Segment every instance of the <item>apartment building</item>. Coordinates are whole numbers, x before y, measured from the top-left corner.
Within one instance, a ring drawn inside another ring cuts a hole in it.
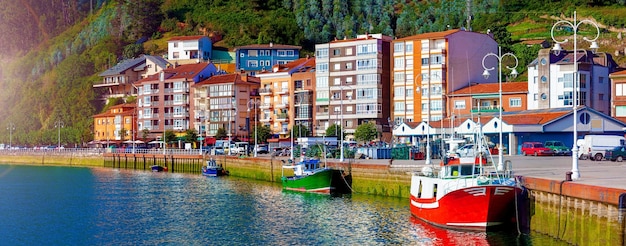
[[[481,83],[498,81],[496,75],[486,80],[482,75],[483,71],[482,60],[487,53],[497,53],[498,45],[491,35],[456,29],[439,32],[425,33],[398,39],[392,41],[393,48],[392,57],[392,108],[394,122],[417,122],[429,120],[435,121],[449,116],[447,94],[456,90],[469,86],[470,82]],[[485,64],[489,67],[496,67],[497,59],[488,59]]]
[[[388,124],[389,113],[390,79],[391,64],[390,60],[391,44],[392,38],[381,34],[364,34],[352,39],[335,40],[328,43],[316,44],[315,95],[315,121],[317,125],[313,127],[315,135],[322,136],[330,125],[335,124],[342,126],[346,133],[353,133],[358,125],[368,122],[373,122],[382,131]]]
[[[236,59],[236,67],[237,71],[242,72],[249,73],[250,75],[254,75],[258,72],[271,69],[275,65],[283,65],[298,59],[300,53],[301,47],[299,46],[276,44],[271,43],[267,44],[258,44],[235,47]]]
[[[99,114],[93,115],[94,123],[94,142],[102,145],[103,146],[118,145],[128,140],[133,140],[133,134],[137,140],[141,137],[141,134],[137,134],[136,121],[136,105],[132,102],[127,104],[121,104],[110,107],[106,112]]]
[[[141,55],[140,57],[131,59],[123,60],[114,66],[99,74],[103,82],[93,85],[93,88],[101,91],[102,100],[115,97],[123,97],[136,94],[132,84],[141,79],[160,72],[172,65],[169,62],[162,58],[157,56]]]
[[[576,53],[572,51],[562,51],[557,55],[549,49],[540,50],[536,59],[528,65],[528,109],[541,109],[565,107],[572,107],[574,103],[573,99],[575,71],[575,61],[577,64],[579,77],[578,96],[578,105],[585,105],[606,115],[610,115],[610,105],[609,100],[611,96],[609,74],[615,71],[617,65],[613,60],[611,55],[600,52],[596,53],[586,50],[578,50]]]
[[[313,107],[313,97],[314,89],[313,84],[315,80],[315,58],[302,58],[286,64],[273,66],[271,70],[257,73],[256,75],[261,81],[261,87],[259,91],[260,99],[259,109],[262,111],[259,119],[262,124],[270,126],[272,132],[279,135],[279,138],[290,138],[290,131],[294,125],[301,125],[310,130],[314,128]]]
[[[148,138],[154,139],[161,138],[166,130],[171,130],[181,132],[190,129],[190,110],[190,87],[194,84],[220,73],[212,63],[199,63],[195,64],[179,65],[164,70],[157,74],[150,76],[135,83],[137,90],[138,124],[138,130],[148,132]]]
[[[258,100],[258,92],[260,81],[258,78],[242,74],[236,73],[234,74],[222,74],[213,76],[192,86],[193,96],[192,104],[193,112],[193,127],[201,136],[208,137],[214,140],[219,129],[225,129],[228,135],[233,139],[238,139],[242,141],[247,141],[252,133],[254,123],[257,119],[254,109],[249,106],[251,102]]]

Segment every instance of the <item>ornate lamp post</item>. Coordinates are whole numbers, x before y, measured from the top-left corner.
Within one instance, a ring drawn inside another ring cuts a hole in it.
[[[502,94],[502,62],[504,58],[508,56],[514,58],[515,62],[515,66],[512,67],[506,66],[507,69],[511,70],[511,77],[515,78],[518,74],[516,68],[518,65],[518,59],[515,55],[511,53],[501,54],[501,46],[498,50],[498,55],[493,53],[489,53],[483,57],[482,61],[482,65],[484,69],[483,76],[487,79],[490,75],[489,71],[494,70],[496,67],[486,68],[485,63],[486,58],[491,56],[495,57],[498,61],[498,72],[499,94],[499,118],[500,122],[497,126],[499,130],[498,162],[497,169],[500,171],[504,170],[503,159],[503,147],[502,112],[503,105]]]
[[[59,145],[56,147],[60,149],[61,145],[60,144],[60,129],[64,127],[64,123],[60,119],[55,122],[55,128],[59,129],[58,130],[58,144]]]
[[[560,25],[571,27],[574,33],[574,40],[573,44],[574,50],[574,77],[572,98],[573,116],[573,136],[572,159],[572,179],[576,179],[580,178],[580,175],[578,167],[577,124],[578,123],[577,108],[579,104],[578,99],[578,88],[579,80],[577,54],[577,34],[579,25],[583,23],[589,24],[595,27],[597,33],[594,39],[589,39],[583,36],[583,40],[591,43],[590,48],[595,52],[599,47],[596,41],[600,34],[599,26],[595,22],[588,20],[584,20],[577,22],[576,11],[574,11],[574,15],[573,22],[562,20],[555,23],[551,30],[551,36],[555,44],[552,50],[558,55],[562,49],[560,44],[568,42],[568,39],[561,41],[556,40],[554,33],[555,28]]]

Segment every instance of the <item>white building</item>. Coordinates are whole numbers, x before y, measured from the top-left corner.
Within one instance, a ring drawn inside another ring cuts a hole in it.
[[[181,64],[188,63],[187,61],[191,60],[197,62],[206,61],[210,59],[212,54],[212,42],[208,37],[204,36],[177,36],[179,37],[174,37],[168,40],[168,58],[167,58],[170,62],[181,61]]]
[[[552,53],[550,49],[544,49],[539,51],[538,58],[528,65],[528,110],[567,107],[572,107],[573,103],[573,90],[575,69],[574,68],[574,52],[570,51],[563,51],[558,56]],[[604,53],[592,53],[591,51],[579,50],[576,55],[576,59],[578,63],[578,71],[580,80],[578,88],[579,94],[579,105],[585,105],[598,111],[604,114],[610,115],[610,82],[608,79],[609,74],[614,71],[616,66],[611,56]]]

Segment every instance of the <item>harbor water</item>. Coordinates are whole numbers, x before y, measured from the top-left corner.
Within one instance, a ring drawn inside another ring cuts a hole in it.
[[[0,228],[2,245],[366,245],[567,245],[544,235],[519,235],[515,230],[498,232],[466,232],[440,229],[421,222],[410,215],[408,199],[402,199],[355,194],[340,197],[284,192],[279,184],[229,177],[209,178],[196,174],[178,174],[107,168],[94,168],[16,165],[0,165]]]

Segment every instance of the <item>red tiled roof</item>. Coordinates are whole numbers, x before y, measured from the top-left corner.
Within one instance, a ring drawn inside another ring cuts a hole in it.
[[[179,36],[170,38],[168,41],[179,41],[194,40],[198,40],[207,36],[200,35],[196,35],[198,36]]]
[[[253,44],[251,45],[250,45],[235,47],[235,50],[244,49],[295,49],[299,50],[303,48],[300,46],[287,45],[277,44]]]
[[[235,83],[236,84],[247,83],[251,83],[260,84],[260,79],[256,77],[252,76],[243,76],[238,73],[234,73],[236,74],[224,74],[211,76],[211,77],[204,80],[193,85],[191,86],[196,87],[209,84]]]
[[[621,71],[615,72],[610,74],[609,77],[618,76],[622,76],[626,75],[626,69]]]
[[[533,113],[529,113],[525,114],[523,113],[512,115],[503,115],[503,121],[508,124],[513,125],[524,125],[541,124],[545,124],[565,115],[572,111],[561,111],[559,112],[551,112]]]
[[[407,40],[414,40],[425,39],[442,38],[454,33],[461,31],[460,29],[451,29],[453,30],[449,30],[438,32],[432,32],[414,35],[398,39],[396,39],[402,41]]]
[[[192,78],[201,72],[209,63],[198,63],[194,64],[190,64],[180,65],[166,69],[162,70],[166,73],[170,74],[172,76],[165,78],[168,79],[178,79],[183,78],[190,79]]]
[[[451,93],[448,95],[468,95],[487,94],[491,94],[498,93],[499,89],[499,83],[482,83],[462,88]],[[502,90],[503,94],[522,93],[528,93],[528,83],[524,81],[525,82],[502,82]]]

